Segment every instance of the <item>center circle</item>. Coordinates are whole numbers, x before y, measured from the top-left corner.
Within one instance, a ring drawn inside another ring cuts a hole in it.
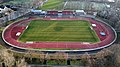
[[[63,29],[64,28],[60,26],[56,26],[55,28],[54,26],[54,30],[58,32],[62,31]]]

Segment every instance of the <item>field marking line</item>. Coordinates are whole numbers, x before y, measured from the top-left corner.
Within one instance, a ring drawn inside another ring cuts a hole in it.
[[[50,25],[46,28],[40,31],[42,32],[56,25],[58,22],[54,22],[54,23]],[[46,36],[50,34],[48,33],[47,33]]]
[[[58,22],[56,22],[52,24],[46,28],[40,31],[44,31],[56,25]]]
[[[63,9],[64,9],[68,2],[68,0],[64,3]]]
[[[29,25],[32,23],[30,21],[29,22],[27,22],[28,24],[27,24],[27,28],[26,28],[22,31],[21,35],[18,37],[18,39],[17,39],[19,41],[25,42],[20,39],[25,34],[25,31],[27,31],[28,28],[29,28]],[[21,24],[21,23],[20,23]],[[26,42],[26,41],[25,41]]]

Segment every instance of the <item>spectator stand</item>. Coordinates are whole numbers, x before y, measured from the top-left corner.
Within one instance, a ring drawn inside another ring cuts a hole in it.
[[[83,10],[75,10],[75,14],[78,15],[86,15],[86,12]]]

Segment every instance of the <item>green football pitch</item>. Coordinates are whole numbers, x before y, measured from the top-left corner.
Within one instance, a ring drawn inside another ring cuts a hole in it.
[[[49,0],[42,6],[41,6],[38,8],[36,9],[47,10],[51,10],[52,9],[57,10],[61,9],[60,10],[63,8],[64,4],[64,0]]]
[[[32,21],[31,21],[28,27],[21,36],[20,35],[19,41],[24,42],[88,42],[93,43],[98,42],[100,41],[95,31],[90,28],[91,26],[91,25],[88,21],[82,20],[34,20]]]

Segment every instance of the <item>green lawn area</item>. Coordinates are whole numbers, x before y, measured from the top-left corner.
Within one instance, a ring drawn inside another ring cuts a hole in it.
[[[48,0],[48,2],[47,2],[41,7],[40,7],[36,9],[47,10],[53,10],[53,9],[57,10],[61,10],[63,8],[64,2],[63,1],[65,0]]]
[[[0,50],[2,47],[0,43],[0,45]]]
[[[92,43],[100,41],[96,34],[94,30],[91,30],[90,26],[91,26],[89,22],[84,20],[35,20],[31,21],[28,27],[20,37],[19,40],[21,42],[33,41],[42,42],[90,42]]]

